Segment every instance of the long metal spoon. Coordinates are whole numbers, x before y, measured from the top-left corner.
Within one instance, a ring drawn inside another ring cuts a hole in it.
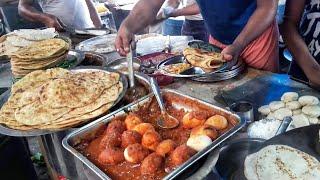
[[[171,129],[177,127],[179,124],[179,120],[178,120],[172,116],[168,114],[165,108],[163,99],[160,92],[160,89],[155,79],[152,77],[150,80],[151,87],[154,94],[159,105],[161,112],[161,116],[157,119],[157,123],[159,127],[166,129]]]

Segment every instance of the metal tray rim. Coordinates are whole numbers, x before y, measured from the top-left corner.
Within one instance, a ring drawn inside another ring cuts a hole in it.
[[[209,146],[205,149],[199,152],[193,156],[187,161],[178,168],[173,171],[163,178],[166,179],[172,179],[181,173],[195,162],[210,152],[228,138],[234,134],[238,131],[245,125],[245,121],[238,116],[234,113],[222,108],[191,96],[185,95],[178,91],[170,89],[164,89],[160,92],[165,92],[174,93],[192,100],[195,100],[208,106],[213,107],[220,111],[230,114],[238,119],[239,123],[234,127],[222,135],[218,138]],[[128,105],[122,108],[121,108],[114,112],[88,124],[79,129],[72,132],[65,137],[62,142],[63,147],[67,149],[71,153],[79,159],[98,175],[101,179],[111,179],[95,165],[69,144],[69,140],[73,137],[77,136],[86,131],[87,128],[92,128],[102,123],[109,118],[126,109],[136,104],[152,97],[153,95],[151,92],[150,94],[140,99],[136,102]]]

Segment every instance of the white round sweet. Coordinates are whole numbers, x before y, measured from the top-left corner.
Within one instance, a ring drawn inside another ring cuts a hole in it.
[[[193,136],[189,138],[186,144],[189,147],[199,152],[200,151],[202,150],[211,144],[212,142],[211,138],[205,135],[200,135],[196,136]]]
[[[315,117],[313,117],[307,116],[310,124],[319,124],[319,119]]]
[[[271,114],[270,112],[266,118],[267,119],[276,119],[274,113],[275,112],[271,112]]]
[[[302,113],[302,110],[300,109],[295,109],[297,110],[293,110],[292,113],[294,115],[298,115]]]
[[[269,109],[269,105],[263,105],[265,106],[261,106],[258,110],[258,112],[262,113],[261,114],[266,116],[267,115],[271,112],[270,107]]]
[[[300,115],[296,115],[292,116],[292,121],[289,126],[287,130],[289,130],[302,127],[310,125],[309,120],[304,114],[298,114]]]
[[[277,110],[274,112],[274,114],[275,118],[282,121],[285,117],[290,116],[291,118],[292,114],[292,111],[290,109],[286,108],[281,108]]]
[[[269,106],[270,110],[274,112],[275,111],[281,108],[284,108],[285,106],[284,102],[280,101],[274,101],[270,103]]]
[[[318,105],[319,103],[319,99],[317,97],[306,95],[308,96],[302,96],[298,99],[299,103],[303,106],[312,105]]]
[[[281,98],[281,101],[285,102],[285,103],[298,100],[299,96],[298,93],[294,92],[287,92],[283,94]]]
[[[287,108],[291,110],[296,110],[301,108],[301,104],[297,101],[290,101],[292,102],[288,102],[285,104],[286,108]]]
[[[315,105],[313,106],[306,106],[302,108],[302,112],[307,115],[311,117],[315,117],[316,118],[320,116],[320,106],[315,106]]]

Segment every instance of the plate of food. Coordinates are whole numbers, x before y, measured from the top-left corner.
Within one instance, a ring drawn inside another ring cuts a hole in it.
[[[218,72],[222,71],[228,67],[228,63],[224,60],[221,53],[221,49],[207,43],[199,41],[193,41],[188,44],[190,46],[185,48],[182,55],[173,57],[166,60],[160,63],[157,67],[162,72],[166,75],[176,77],[196,77],[209,75]]]
[[[90,124],[78,130],[74,131],[64,138],[63,142],[63,146],[86,165],[96,175],[102,179],[173,179],[183,174],[186,169],[203,157],[237,131],[245,124],[236,114],[189,96],[184,95],[176,91],[167,89],[162,91],[167,111],[180,121],[180,125],[173,129],[162,129],[157,126],[156,120],[161,114],[160,109],[152,93],[136,102],[129,105]]]
[[[108,110],[120,101],[126,92],[127,86],[127,81],[124,76],[111,70],[101,69],[90,67],[87,68],[68,70],[60,68],[56,68],[45,70],[38,70],[31,73],[21,79],[12,86],[11,90],[7,91],[1,98],[0,123],[0,133],[11,136],[29,136],[42,135],[66,129],[71,127],[75,127],[101,116],[108,112]]]

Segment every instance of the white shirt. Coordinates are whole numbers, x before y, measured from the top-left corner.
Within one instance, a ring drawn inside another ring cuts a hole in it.
[[[41,7],[44,13],[52,14],[53,15],[60,19],[63,23],[70,27],[72,27],[78,29],[92,28],[95,26],[94,25],[90,17],[90,15],[89,10],[85,1],[86,0],[38,0]]]
[[[203,18],[201,14],[200,13],[196,15],[186,16],[184,17],[188,20],[203,20]],[[184,7],[186,7],[195,3],[196,3],[196,0],[183,0],[182,2]]]

